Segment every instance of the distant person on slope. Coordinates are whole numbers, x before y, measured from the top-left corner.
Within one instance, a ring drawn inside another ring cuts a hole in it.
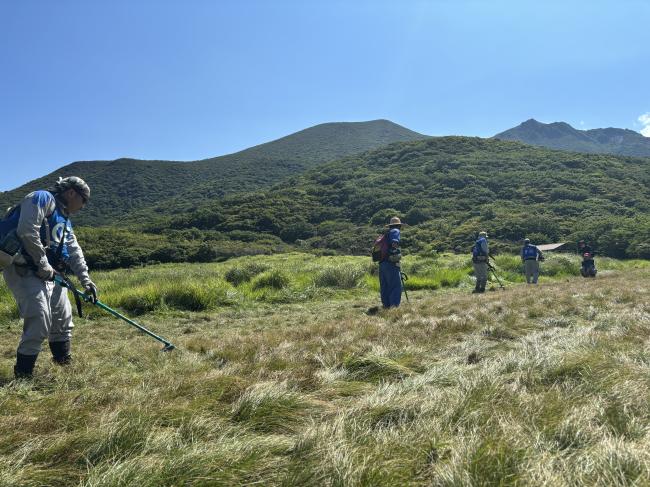
[[[75,274],[93,300],[97,300],[97,288],[90,278],[85,258],[73,232],[69,216],[78,212],[89,200],[90,190],[87,184],[80,178],[73,176],[59,179],[51,190],[38,190],[27,195],[20,204],[10,209],[2,223],[6,244],[7,229],[12,228],[8,236],[14,240],[14,248],[21,249],[14,261],[4,269],[3,275],[8,287],[15,297],[21,316],[24,320],[23,331],[17,351],[17,359],[14,372],[16,378],[31,378],[37,357],[41,350],[43,340],[47,338],[54,362],[63,366],[71,362],[70,343],[73,325],[71,305],[65,288],[54,284],[55,273],[64,273],[68,268]]]
[[[398,217],[392,217],[386,228],[386,232],[376,240],[373,252],[373,261],[379,261],[379,271],[380,293],[382,304],[384,308],[397,307],[401,304],[402,285],[400,272],[401,268],[400,231],[402,224]]]
[[[521,259],[524,264],[526,280],[527,284],[538,284],[539,268],[539,262],[544,260],[543,254],[536,246],[531,244],[530,239],[526,238],[524,240],[524,245],[521,251]]]
[[[479,237],[472,248],[472,260],[476,282],[476,286],[472,293],[481,293],[485,292],[485,288],[488,280],[488,259],[489,255],[488,238],[487,232],[481,231],[479,233]]]

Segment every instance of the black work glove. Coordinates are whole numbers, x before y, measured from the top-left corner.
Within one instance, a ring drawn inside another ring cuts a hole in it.
[[[96,285],[91,281],[85,285],[85,294],[89,297],[91,302],[94,304],[98,301],[98,291]]]

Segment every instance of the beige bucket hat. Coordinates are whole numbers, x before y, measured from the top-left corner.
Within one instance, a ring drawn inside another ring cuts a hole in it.
[[[387,227],[393,227],[402,226],[402,223],[399,217],[395,216],[391,218],[389,224],[388,223]]]

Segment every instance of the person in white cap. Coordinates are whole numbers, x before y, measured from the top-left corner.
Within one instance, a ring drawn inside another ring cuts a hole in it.
[[[4,227],[13,226],[14,230],[10,232],[20,250],[13,262],[3,270],[3,276],[17,303],[21,317],[24,321],[22,335],[17,350],[17,357],[14,373],[16,378],[31,378],[36,361],[41,349],[43,340],[48,339],[54,362],[63,365],[71,362],[70,344],[73,326],[71,305],[65,288],[54,284],[53,280],[56,273],[62,273],[69,269],[74,273],[93,300],[97,300],[97,288],[90,278],[85,258],[73,232],[69,217],[84,207],[90,198],[90,187],[80,178],[73,176],[59,179],[51,190],[38,190],[27,195],[20,204],[10,209],[3,221]]]
[[[385,236],[386,244],[386,249],[385,253],[380,260],[379,269],[380,292],[382,304],[384,308],[397,307],[401,304],[402,285],[400,272],[401,268],[400,231],[402,224],[401,220],[395,216],[390,219]]]
[[[543,254],[536,246],[531,244],[529,238],[524,238],[524,245],[521,251],[521,258],[524,265],[525,273],[527,284],[538,284],[539,268],[539,262],[544,260]]]
[[[485,292],[485,288],[488,280],[488,264],[489,250],[487,238],[488,238],[487,232],[481,231],[472,249],[472,260],[476,282],[475,288],[472,293],[481,293]]]

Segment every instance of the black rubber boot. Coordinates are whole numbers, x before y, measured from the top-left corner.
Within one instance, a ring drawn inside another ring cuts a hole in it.
[[[482,292],[480,290],[481,283],[480,279],[477,279],[476,282],[475,289],[471,292],[474,293],[478,293]]]
[[[49,342],[50,349],[52,353],[53,359],[54,362],[60,365],[66,365],[71,363],[72,359],[70,352],[71,346],[69,339],[68,341],[58,342]]]
[[[485,286],[487,281],[477,279],[475,289],[471,292],[476,293],[481,293],[485,292]]]
[[[16,379],[31,379],[33,375],[33,371],[38,355],[25,355],[17,352],[17,359],[16,363],[14,367],[14,375]]]

